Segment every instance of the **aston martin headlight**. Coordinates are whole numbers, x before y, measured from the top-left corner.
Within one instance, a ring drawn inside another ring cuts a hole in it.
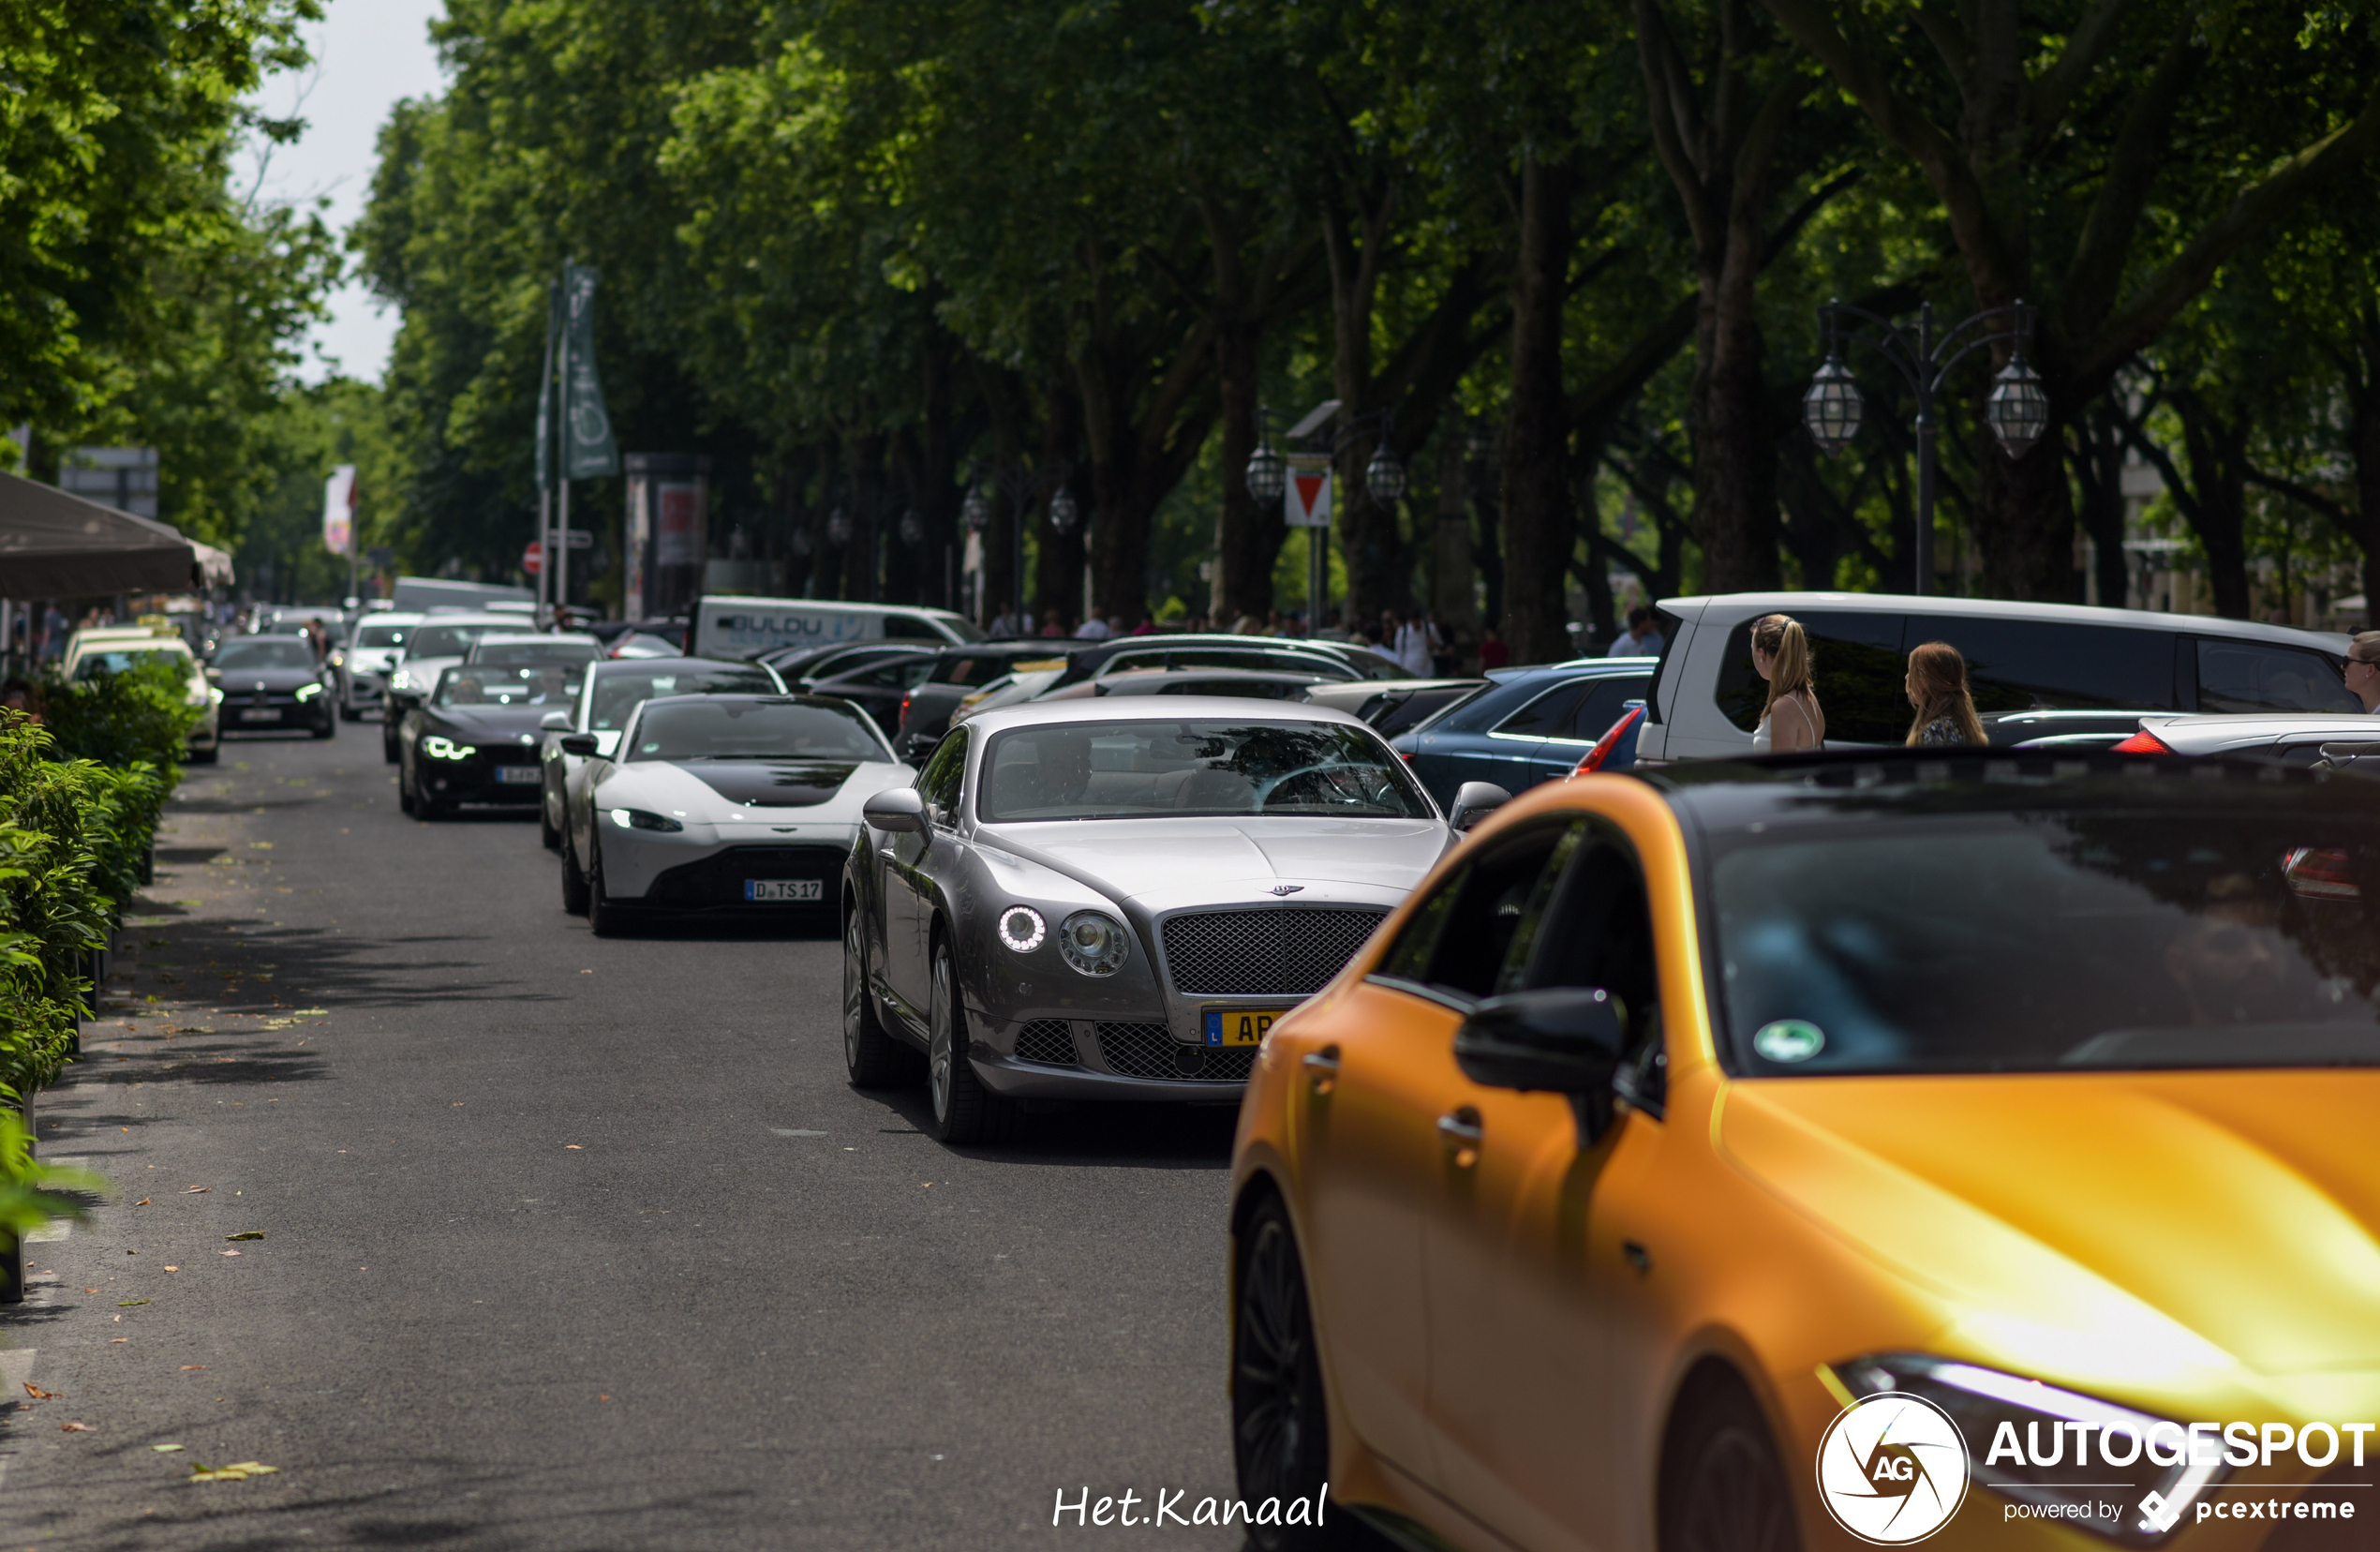
[[[472,756],[476,752],[476,746],[455,742],[442,736],[431,735],[422,740],[422,751],[435,759],[460,760]]]
[[[677,832],[683,830],[684,826],[678,819],[647,811],[625,808],[614,808],[608,812],[614,823],[620,828],[661,832]]]
[[[1023,905],[1012,905],[1004,910],[998,918],[997,932],[1001,941],[1009,949],[1020,953],[1030,952],[1042,945],[1046,935],[1046,921],[1037,911]]]
[[[1062,926],[1059,938],[1062,954],[1072,968],[1084,975],[1102,977],[1112,975],[1125,963],[1130,939],[1123,924],[1097,911],[1082,911],[1070,916]]]
[[[1851,1392],[1858,1395],[1897,1391],[1929,1401],[1950,1415],[1965,1439],[1971,1479],[2011,1500],[2127,1545],[2152,1546],[2192,1518],[2194,1502],[2227,1474],[2221,1435],[2094,1398],[1977,1365],[1915,1355],[1894,1354],[1831,1365]]]
[[[307,701],[320,694],[323,687],[318,682],[305,685],[297,689],[294,694],[294,698],[301,703]]]

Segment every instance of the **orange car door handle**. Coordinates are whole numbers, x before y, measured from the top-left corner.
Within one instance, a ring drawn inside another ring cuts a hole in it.
[[[1460,1168],[1469,1168],[1477,1162],[1478,1151],[1483,1138],[1483,1127],[1478,1112],[1470,1107],[1464,1107],[1441,1115],[1436,1122],[1437,1132],[1452,1155],[1453,1162]]]
[[[1318,1096],[1326,1096],[1331,1092],[1340,1069],[1339,1047],[1331,1046],[1303,1054],[1301,1064],[1309,1075],[1313,1092]]]

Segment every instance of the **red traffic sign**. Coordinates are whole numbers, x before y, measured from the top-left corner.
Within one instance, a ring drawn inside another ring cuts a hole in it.
[[[527,574],[532,576],[538,575],[542,570],[543,552],[543,544],[533,540],[525,548],[522,559],[522,565]]]

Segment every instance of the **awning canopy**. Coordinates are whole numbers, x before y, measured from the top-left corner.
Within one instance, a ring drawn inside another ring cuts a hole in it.
[[[204,585],[211,587],[229,587],[235,581],[233,560],[229,553],[199,541],[189,541]]]
[[[204,586],[192,545],[168,525],[128,515],[19,476],[0,472],[0,597],[17,599],[84,597],[121,592],[171,591]]]

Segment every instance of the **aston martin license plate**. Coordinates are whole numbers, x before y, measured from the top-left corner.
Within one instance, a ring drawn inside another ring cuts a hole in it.
[[[534,766],[505,766],[498,768],[495,777],[499,784],[538,784],[542,779],[542,768]]]
[[[1282,1010],[1210,1007],[1204,1013],[1204,1043],[1210,1047],[1259,1046]]]
[[[746,880],[744,887],[744,900],[755,903],[817,903],[823,900],[823,880]]]

